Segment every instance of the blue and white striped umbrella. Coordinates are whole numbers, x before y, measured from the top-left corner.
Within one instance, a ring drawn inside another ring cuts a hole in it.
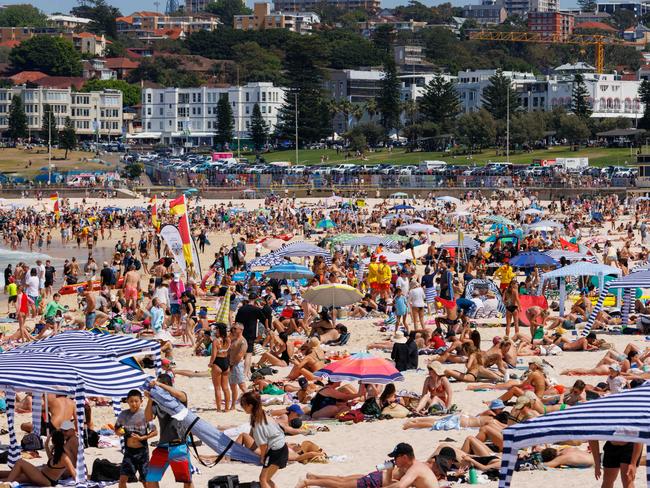
[[[598,263],[596,256],[580,253],[578,252],[559,249],[552,249],[543,253],[558,261],[563,257],[569,262],[575,262],[585,260],[588,262],[595,264],[599,264]]]
[[[462,248],[474,250],[478,249],[480,247],[480,243],[474,239],[467,237],[465,237],[459,240],[455,239],[449,242],[442,244],[438,247],[447,249],[454,248]]]
[[[509,488],[516,462],[518,450],[529,446],[573,440],[591,440],[628,442],[650,444],[650,385],[647,383],[637,388],[576,405],[568,409],[551,413],[509,426],[503,432],[504,445],[500,475],[499,488]],[[647,486],[650,488],[650,477],[647,473],[646,478]],[[650,458],[650,449],[646,455]]]
[[[144,340],[124,335],[96,333],[88,331],[67,331],[38,341],[32,342],[16,349],[15,351],[37,351],[78,354],[102,358],[112,358],[118,360],[142,354],[154,354],[159,360],[160,352],[160,345],[157,341]]]
[[[264,256],[252,259],[247,265],[248,268],[261,267],[267,266],[270,267],[285,263],[287,258],[298,257],[312,257],[318,255],[322,256],[327,264],[331,263],[331,256],[328,251],[311,243],[301,241],[297,241],[286,245]]]

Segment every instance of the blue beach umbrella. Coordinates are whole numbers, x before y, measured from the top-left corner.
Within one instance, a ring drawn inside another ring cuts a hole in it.
[[[545,254],[540,252],[523,252],[510,259],[510,266],[522,268],[533,268],[539,266],[558,266],[559,264],[556,260]]]

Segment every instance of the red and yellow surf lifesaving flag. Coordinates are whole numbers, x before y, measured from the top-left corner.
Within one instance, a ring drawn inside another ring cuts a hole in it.
[[[151,207],[151,223],[154,228],[158,233],[160,229],[160,221],[158,220],[157,213],[157,196],[154,195],[153,198],[152,197],[150,201]]]
[[[170,201],[170,213],[173,215],[178,215],[179,219],[178,228],[183,247],[183,254],[187,265],[189,268],[193,264],[191,235],[187,210],[185,196],[184,194]]]
[[[54,202],[53,211],[55,218],[56,221],[58,221],[60,217],[60,206],[58,197],[58,193],[54,193],[50,195],[50,199]]]

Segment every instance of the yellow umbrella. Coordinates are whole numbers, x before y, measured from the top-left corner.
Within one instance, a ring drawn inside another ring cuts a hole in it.
[[[216,315],[215,319],[217,323],[222,323],[230,326],[230,305],[231,291],[228,287],[219,310]]]

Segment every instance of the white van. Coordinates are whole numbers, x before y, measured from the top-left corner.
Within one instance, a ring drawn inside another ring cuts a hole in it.
[[[430,171],[444,170],[447,166],[447,162],[443,161],[435,160],[426,160],[419,163],[418,170],[427,172]]]

